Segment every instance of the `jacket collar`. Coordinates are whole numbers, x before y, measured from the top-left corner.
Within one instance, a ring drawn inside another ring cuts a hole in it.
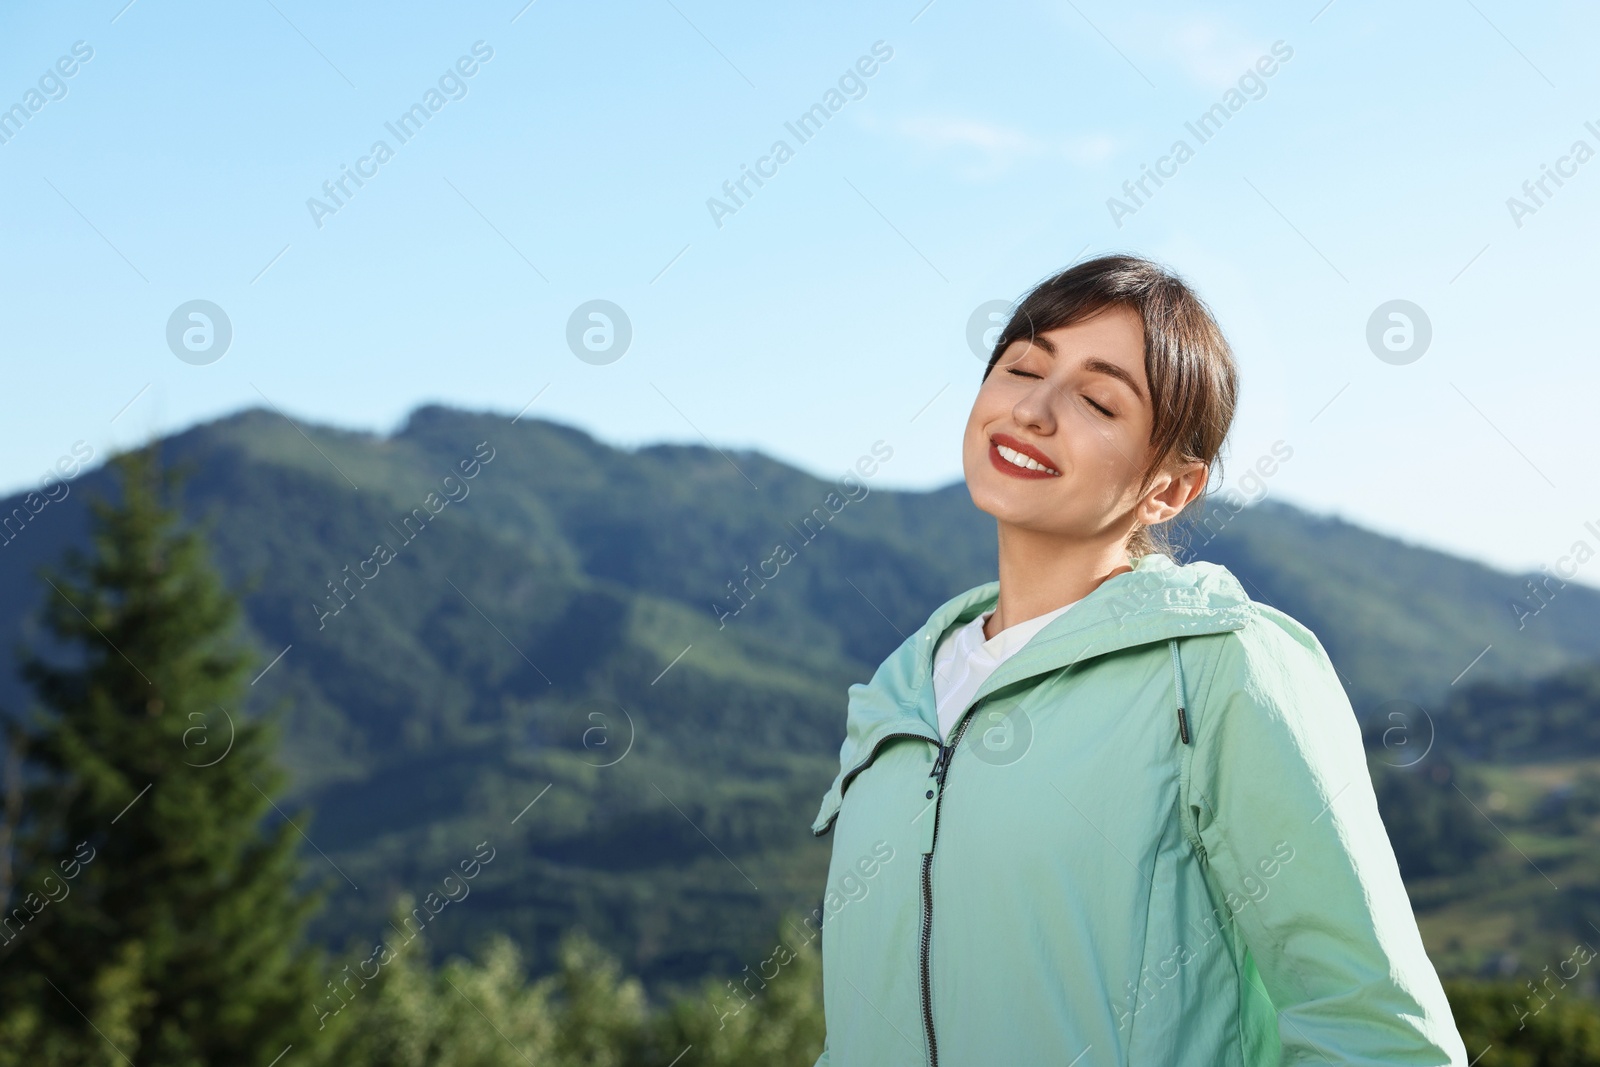
[[[1201,561],[1180,566],[1164,553],[1151,553],[1138,558],[1133,570],[1111,577],[1043,629],[990,676],[974,696],[974,701],[1007,685],[1099,655],[1172,638],[1239,629],[1257,611],[1236,578],[1222,565]],[[937,608],[915,638],[917,668],[911,688],[902,694],[901,704],[916,712],[926,695],[931,700],[932,657],[940,639],[950,626],[963,624],[998,605],[999,582],[995,581],[973,588]]]
[[[1234,575],[1219,564],[1201,561],[1180,565],[1161,552],[1140,557],[1132,569],[1108,579],[1043,629],[985,680],[968,705],[1007,686],[1123,649],[1169,639],[1241,629],[1257,610]],[[997,606],[999,581],[993,581],[968,590],[937,607],[924,625],[883,662],[869,683],[850,685],[846,737],[840,752],[840,768],[812,831],[817,832],[831,819],[850,776],[869,761],[881,741],[895,734],[916,735],[940,745],[931,664],[940,638],[952,627],[961,625]]]

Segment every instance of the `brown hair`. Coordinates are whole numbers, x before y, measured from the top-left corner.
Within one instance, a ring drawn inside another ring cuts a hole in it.
[[[1231,349],[1207,306],[1176,273],[1148,259],[1126,255],[1107,255],[1074,265],[1040,283],[1025,296],[998,337],[983,376],[985,381],[1010,344],[1089,318],[1111,307],[1127,307],[1143,320],[1146,375],[1153,401],[1152,460],[1140,483],[1142,494],[1169,458],[1180,462],[1201,461],[1220,475],[1220,453],[1234,415],[1238,391],[1238,375]],[[1160,527],[1137,526],[1126,544],[1130,562],[1154,551],[1176,556],[1169,529],[1192,510],[1192,505]],[[1195,500],[1203,506],[1212,494],[1217,480],[1208,476],[1207,490]]]

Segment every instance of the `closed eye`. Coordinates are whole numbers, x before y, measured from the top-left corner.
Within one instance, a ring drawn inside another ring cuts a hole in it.
[[[1108,418],[1116,418],[1115,413],[1096,402],[1087,395],[1082,395],[1084,399],[1102,415]],[[1016,376],[1037,379],[1043,377],[1037,374],[1015,368],[1008,368],[1008,373]]]

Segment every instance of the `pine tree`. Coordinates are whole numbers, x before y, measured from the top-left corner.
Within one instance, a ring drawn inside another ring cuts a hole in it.
[[[269,832],[264,823],[285,776],[272,763],[272,730],[240,708],[254,657],[239,640],[239,605],[209,564],[203,531],[183,528],[175,501],[185,472],[163,470],[154,443],[113,457],[121,500],[92,500],[92,550],[67,552],[67,574],[43,569],[44,625],[60,647],[22,653],[23,673],[40,705],[23,735],[27,786],[0,948],[0,1061],[76,1064],[269,1065],[290,1045],[309,1039],[321,960],[301,932],[320,894],[299,892],[298,833],[285,821]]]

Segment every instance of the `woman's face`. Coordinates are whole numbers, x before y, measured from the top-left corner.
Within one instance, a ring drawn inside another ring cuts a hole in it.
[[[1128,525],[1131,511],[1140,503],[1138,479],[1149,462],[1153,409],[1146,377],[1143,326],[1136,312],[1116,305],[1084,320],[1010,344],[981,386],[970,413],[963,444],[963,466],[974,505],[1006,524],[1082,540],[1117,539]],[[1046,472],[1017,465],[1028,463],[1018,452],[1050,469]],[[1158,493],[1164,480],[1158,477],[1146,494]]]

